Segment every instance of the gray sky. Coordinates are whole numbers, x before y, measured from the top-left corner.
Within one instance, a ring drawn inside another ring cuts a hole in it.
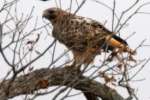
[[[129,26],[121,31],[121,37],[126,37],[133,33],[134,32],[136,32],[136,34],[131,38],[127,40],[131,48],[135,48],[142,40],[146,39],[148,40],[144,43],[150,45],[150,15],[146,15],[142,14],[143,15],[138,15],[134,17],[130,22],[129,20]],[[110,29],[111,29],[111,20],[112,16],[111,15],[111,11],[106,8],[103,6],[91,1],[92,0],[87,0],[86,4],[84,5],[78,13],[78,15],[79,15],[92,18],[102,23],[104,23],[107,19],[106,27]],[[39,24],[42,24],[42,18],[41,16],[44,9],[51,7],[56,7],[56,2],[55,4],[54,0],[50,0],[49,2],[42,2],[38,0],[21,0],[19,4],[18,3],[19,12],[28,13],[34,5],[35,7],[34,13],[35,17],[38,16],[39,20]],[[145,79],[144,81],[134,82],[132,85],[138,90],[137,94],[138,93],[139,100],[149,100],[150,98],[149,92],[150,88],[149,86],[150,82],[150,74],[149,76],[150,68],[150,63],[138,74],[137,79]],[[117,12],[120,12],[133,3],[136,0],[116,0],[117,2],[116,9],[117,7]],[[150,47],[145,47],[138,50],[137,53],[136,57],[139,58],[146,58],[150,57],[150,52],[149,54],[150,48]],[[69,1],[71,0],[62,0],[62,8],[66,10],[69,5]],[[6,67],[5,68],[0,68],[1,69],[0,78],[2,78],[4,74],[9,69]],[[112,6],[112,0],[98,0],[104,2],[110,6]],[[150,13],[150,5],[143,8],[142,11],[149,11]],[[46,97],[41,97],[35,100],[43,100],[44,98],[48,100],[49,98],[49,96],[44,96]],[[1,55],[0,58],[0,66],[6,66],[8,66],[2,61],[1,60]],[[123,96],[125,93],[126,92],[122,92],[122,89],[118,89],[118,90]],[[76,97],[78,98],[72,99],[67,99],[70,100],[75,100],[83,97],[81,96]],[[21,100],[16,98],[15,98],[12,100]],[[150,0],[145,0],[147,2],[150,2]],[[141,4],[144,3],[144,0],[142,2],[141,0]]]

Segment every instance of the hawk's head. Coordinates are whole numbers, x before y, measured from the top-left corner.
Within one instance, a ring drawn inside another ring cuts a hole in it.
[[[66,12],[59,8],[49,8],[45,10],[44,11],[42,17],[46,18],[47,19],[53,23],[53,21],[54,23],[56,19],[57,21],[58,17],[63,17],[63,16]]]

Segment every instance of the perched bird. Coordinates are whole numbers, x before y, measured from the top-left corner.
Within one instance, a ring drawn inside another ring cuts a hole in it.
[[[68,49],[72,50],[74,56],[75,62],[84,64],[92,62],[97,54],[100,54],[101,49],[102,50],[105,52],[114,51],[112,50],[118,49],[122,52],[126,52],[133,53],[133,50],[129,48],[127,42],[118,36],[113,32],[112,32],[107,29],[100,23],[90,18],[87,18],[75,15],[75,14],[65,11],[59,8],[48,8],[50,9],[46,9],[43,13],[43,17],[50,21],[53,27],[52,33],[53,37],[57,39],[60,42],[65,45]]]

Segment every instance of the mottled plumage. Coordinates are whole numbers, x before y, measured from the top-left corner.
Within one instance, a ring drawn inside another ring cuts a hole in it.
[[[116,35],[112,32],[107,29],[100,23],[92,19],[79,16],[75,15],[58,8],[49,8],[44,11],[43,16],[51,22],[53,26],[53,30],[52,33],[54,37],[55,38],[65,45],[69,49],[71,49],[74,55],[75,61],[85,63],[89,63],[93,60],[96,55],[100,53],[100,50],[102,50],[106,52],[112,51],[117,48],[124,52],[128,52],[132,53],[132,50],[128,48],[128,46],[127,42]]]

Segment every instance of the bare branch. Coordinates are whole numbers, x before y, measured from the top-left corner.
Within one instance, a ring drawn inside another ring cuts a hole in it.
[[[87,77],[82,76],[78,76],[79,75],[76,71],[71,71],[71,69],[65,68],[57,68],[53,69],[43,69],[37,70],[23,76],[17,77],[12,84],[10,89],[8,98],[11,98],[20,95],[27,94],[31,94],[35,92],[35,91],[40,89],[44,89],[51,86],[62,85],[69,87],[72,87],[70,83],[72,83],[72,79],[73,80],[75,79],[73,77],[77,75],[79,79],[78,82],[74,87],[74,89],[81,90],[79,91],[85,92],[89,92],[97,96],[98,96],[104,100],[125,100],[124,98],[119,95],[116,91],[100,83],[90,79]],[[10,81],[11,80],[7,80],[2,83],[3,87],[0,87],[0,98],[5,98],[4,97],[4,91],[8,85],[8,84]],[[67,81],[66,78],[66,76],[68,76],[67,79]],[[65,79],[66,81],[65,82],[65,84],[64,81]],[[1,99],[3,100],[5,99]]]

